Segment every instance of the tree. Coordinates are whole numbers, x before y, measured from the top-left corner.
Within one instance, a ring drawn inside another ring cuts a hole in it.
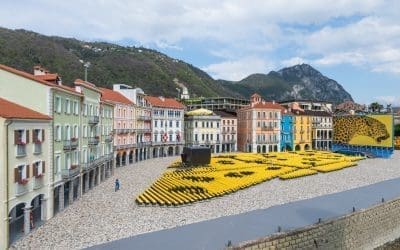
[[[374,102],[370,104],[369,108],[371,111],[375,113],[376,112],[380,113],[383,108],[383,105],[377,102]]]
[[[396,124],[398,125],[395,125],[394,132],[395,136],[400,136],[400,124]]]

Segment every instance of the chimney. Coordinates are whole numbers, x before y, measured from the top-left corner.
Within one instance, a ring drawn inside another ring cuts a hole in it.
[[[275,100],[273,100],[272,103],[275,104]]]
[[[34,65],[33,72],[33,73],[35,76],[40,75],[45,75],[47,70],[41,66],[40,65],[36,65],[35,67]]]
[[[164,102],[165,100],[166,99],[162,96],[159,96],[159,99]]]

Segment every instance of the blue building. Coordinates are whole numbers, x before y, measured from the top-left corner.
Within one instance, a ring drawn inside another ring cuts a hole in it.
[[[282,111],[281,128],[281,143],[280,148],[281,146],[281,151],[293,151],[294,149],[293,134],[293,116],[287,109],[283,109]]]

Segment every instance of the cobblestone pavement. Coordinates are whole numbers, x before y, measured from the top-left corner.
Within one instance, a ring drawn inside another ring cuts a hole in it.
[[[28,248],[33,249],[78,249],[147,232],[160,230],[228,215],[237,214],[257,209],[270,207],[276,205],[342,191],[386,180],[400,177],[400,153],[398,150],[391,159],[370,159],[359,162],[358,166],[331,173],[321,174],[285,181],[275,179],[223,197],[176,208],[138,206],[134,201],[135,197],[149,186],[165,169],[175,158],[152,159],[129,166],[117,169],[114,176],[93,189],[77,201],[26,237],[15,243],[14,247],[20,249]],[[121,191],[114,192],[114,179],[119,178],[121,185]]]

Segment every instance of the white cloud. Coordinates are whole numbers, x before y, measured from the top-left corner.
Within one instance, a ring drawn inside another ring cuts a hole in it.
[[[378,96],[374,97],[374,100],[380,103],[385,105],[390,104],[395,107],[399,107],[400,105],[400,96]]]
[[[259,58],[255,58],[249,57],[247,58],[243,58],[239,60],[233,61],[226,61],[219,63],[208,65],[202,69],[206,71],[210,74],[216,79],[222,79],[236,81],[240,80],[244,78],[253,73],[267,73],[275,67],[271,63]]]
[[[295,65],[306,63],[310,63],[305,59],[300,57],[293,57],[282,61],[281,64],[281,65],[285,67],[289,67]]]

